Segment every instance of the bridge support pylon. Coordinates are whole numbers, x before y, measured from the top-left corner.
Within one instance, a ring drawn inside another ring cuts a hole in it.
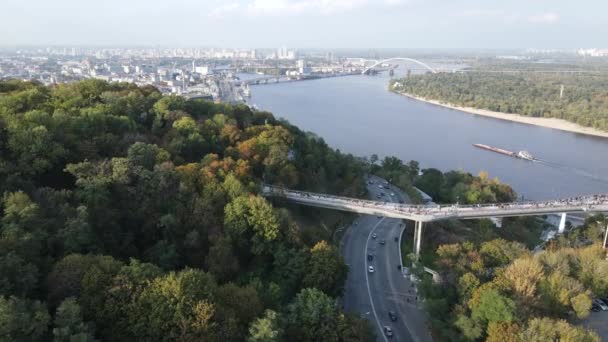
[[[415,221],[414,241],[413,245],[416,261],[418,261],[420,257],[420,253],[422,236],[423,222],[421,221]]]
[[[558,228],[558,233],[560,234],[564,233],[565,229],[566,220],[567,214],[562,212],[560,222]]]
[[[490,217],[490,219],[494,224],[497,228],[502,228],[502,217]]]

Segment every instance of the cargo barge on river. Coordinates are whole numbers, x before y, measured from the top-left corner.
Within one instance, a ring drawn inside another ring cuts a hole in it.
[[[479,148],[508,156],[521,159],[530,161],[534,161],[535,157],[527,151],[523,150],[518,152],[515,152],[503,149],[482,144],[473,144],[473,146]]]

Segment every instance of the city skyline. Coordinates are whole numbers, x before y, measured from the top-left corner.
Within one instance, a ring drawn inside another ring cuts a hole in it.
[[[45,45],[110,46],[204,46],[252,48],[286,46],[301,48],[562,48],[603,47],[602,37],[608,34],[608,28],[601,24],[607,20],[608,4],[597,1],[569,2],[564,0],[552,1],[539,0],[533,1],[516,0],[508,3],[492,4],[478,0],[466,0],[455,3],[444,0],[421,1],[417,0],[246,0],[197,2],[192,0],[179,0],[168,3],[135,0],[128,3],[112,0],[92,5],[72,0],[61,0],[50,3],[39,0],[7,0],[0,16],[0,46]]]

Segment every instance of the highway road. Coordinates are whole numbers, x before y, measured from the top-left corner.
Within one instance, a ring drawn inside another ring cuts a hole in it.
[[[415,289],[407,278],[397,267],[400,263],[399,242],[394,240],[399,237],[403,229],[403,220],[365,215],[361,215],[346,232],[342,240],[341,249],[349,268],[343,300],[345,310],[359,315],[369,320],[376,331],[377,341],[432,341],[426,325],[425,313],[417,307]],[[368,185],[369,194],[373,199],[377,199],[377,195],[383,192],[381,199],[394,202],[401,200],[407,202],[407,196],[391,185],[389,189],[379,188],[379,184],[384,185],[384,180],[377,177],[371,177],[374,183]],[[384,326],[389,326],[393,331],[393,338],[387,338],[384,333]],[[389,311],[394,311],[397,315],[397,321],[392,321],[389,316]],[[368,266],[374,266],[374,273],[368,272]],[[370,261],[368,255],[372,256]],[[394,192],[394,196],[389,195]]]

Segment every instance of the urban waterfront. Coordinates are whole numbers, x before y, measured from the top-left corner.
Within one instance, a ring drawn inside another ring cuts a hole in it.
[[[368,156],[375,153],[380,156],[393,155],[405,160],[418,160],[422,168],[434,167],[442,170],[461,169],[476,174],[481,171],[488,171],[490,175],[512,185],[516,191],[527,199],[545,199],[608,192],[608,159],[605,152],[608,148],[608,139],[600,138],[473,115],[421,102],[389,92],[387,86],[389,79],[387,75],[369,76],[362,75],[300,82],[254,86],[250,102],[273,113],[278,117],[285,118],[302,129],[313,132],[321,137],[331,146],[359,156]],[[527,150],[542,161],[534,162],[509,157],[475,148],[474,143],[481,143],[514,151]]]

